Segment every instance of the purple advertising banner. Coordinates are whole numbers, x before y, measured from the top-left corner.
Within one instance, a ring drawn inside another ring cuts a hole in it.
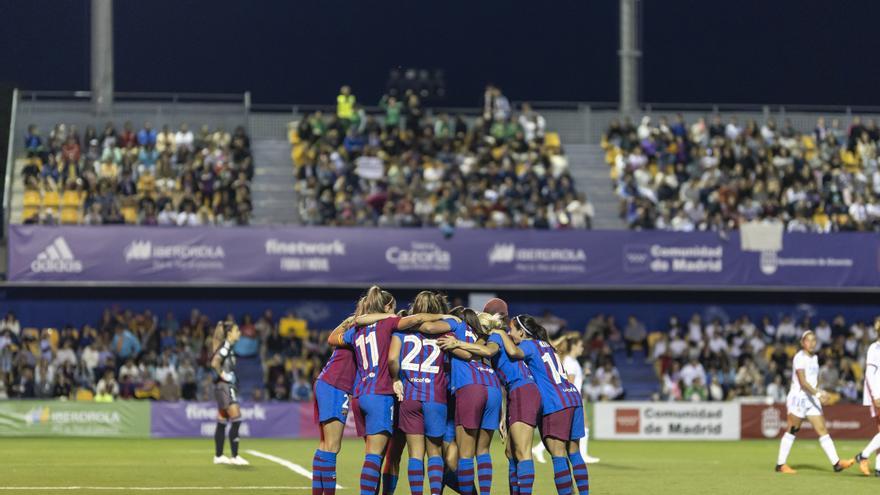
[[[229,283],[282,284],[308,286],[356,286],[374,283],[397,285],[490,288],[552,286],[588,288],[615,287],[767,287],[816,288],[880,288],[880,236],[870,233],[784,234],[781,251],[743,252],[738,234],[610,231],[460,230],[447,239],[438,229],[384,229],[295,227],[205,228],[107,227],[56,227],[11,225],[9,231],[9,281],[17,282],[178,283]]]
[[[287,438],[316,437],[318,433],[317,426],[313,423],[312,403],[242,403],[240,408],[243,419],[240,432],[243,437],[264,438]],[[151,406],[150,421],[150,433],[152,437],[213,437],[217,416],[217,408],[214,402],[152,402]]]

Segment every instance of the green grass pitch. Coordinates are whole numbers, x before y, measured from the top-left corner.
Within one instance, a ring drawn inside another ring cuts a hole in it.
[[[55,439],[5,438],[0,443],[0,493],[154,493],[165,494],[224,493],[310,493],[310,480],[287,467],[246,452],[252,450],[287,460],[309,470],[316,441],[242,439],[242,454],[253,464],[249,467],[216,466],[212,464],[213,448],[211,439],[163,440]],[[796,476],[777,475],[773,470],[778,444],[774,441],[704,442],[591,442],[591,453],[602,458],[601,463],[590,467],[592,493],[597,494],[809,494],[838,493],[850,495],[880,492],[880,479],[862,477],[855,466],[846,472],[834,474],[816,440],[797,440],[788,463],[800,471]],[[339,494],[357,494],[363,443],[358,440],[347,440],[339,457]],[[501,443],[496,441],[493,454],[495,466],[492,494],[507,494],[507,462],[503,455]],[[536,465],[535,495],[555,495],[550,465]],[[840,455],[850,456],[864,446],[865,442],[837,441]],[[398,486],[397,494],[410,493],[404,474]]]

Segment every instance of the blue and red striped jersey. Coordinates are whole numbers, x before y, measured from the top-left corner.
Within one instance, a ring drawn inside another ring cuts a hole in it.
[[[491,359],[492,366],[496,371],[501,382],[505,386],[508,393],[521,386],[530,383],[535,383],[533,376],[523,360],[512,360],[505,350],[502,338],[496,334],[490,334],[488,342],[494,343],[498,345],[500,349]]]
[[[577,406],[582,406],[582,401],[580,393],[575,386],[568,381],[567,376],[551,345],[543,341],[535,340],[525,340],[518,345],[524,353],[524,360],[532,373],[539,390],[542,400],[543,414],[547,415],[560,410]]]
[[[357,373],[353,396],[358,397],[371,394],[393,395],[390,374],[388,368],[388,358],[391,335],[397,328],[400,317],[390,317],[372,325],[351,328],[345,332],[342,340],[354,348]]]
[[[449,365],[447,355],[440,349],[436,339],[431,336],[418,333],[404,333],[398,332],[393,334],[401,341],[400,368],[400,377],[404,387],[404,398],[422,402],[447,403],[448,369]]]
[[[478,384],[490,387],[501,387],[499,380],[494,370],[489,366],[480,361],[470,360],[465,360],[452,356],[451,360],[452,380],[452,385],[451,389],[453,393],[457,390],[467,385]],[[467,325],[464,321],[458,322],[452,319],[445,319],[455,336],[460,341],[468,343],[476,343],[477,339],[476,335]]]
[[[348,393],[352,393],[357,372],[354,354],[352,349],[347,347],[336,347],[329,359],[318,376],[316,380],[322,380],[336,388],[344,391]]]

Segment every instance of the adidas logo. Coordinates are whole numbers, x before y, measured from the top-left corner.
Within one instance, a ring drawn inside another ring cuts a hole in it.
[[[82,262],[75,258],[69,246],[64,238],[59,235],[53,242],[37,255],[36,259],[31,264],[31,270],[36,273],[80,273],[83,269]]]

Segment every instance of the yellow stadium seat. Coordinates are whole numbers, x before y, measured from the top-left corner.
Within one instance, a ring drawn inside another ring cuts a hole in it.
[[[138,217],[137,210],[135,206],[124,206],[121,208],[121,212],[124,218],[126,223],[133,224],[137,223]]]
[[[94,400],[94,396],[93,392],[88,389],[84,388],[77,388],[75,396],[75,400],[80,401],[90,401]]]
[[[857,383],[862,381],[864,375],[863,370],[861,366],[858,362],[854,361],[851,366],[851,370]]]
[[[72,225],[79,224],[81,220],[80,212],[78,208],[73,208],[65,207],[61,209],[60,216],[60,222],[63,224]]]
[[[551,148],[557,148],[561,147],[561,140],[558,133],[554,132],[549,132],[545,134],[544,145]]]
[[[59,208],[61,201],[60,196],[57,191],[47,191],[43,197],[43,207]]]
[[[39,207],[42,203],[42,199],[39,191],[31,189],[31,190],[24,190],[23,203],[24,207]]]
[[[61,197],[61,207],[74,207],[79,208],[82,203],[82,197],[80,193],[74,190],[66,190]]]
[[[39,206],[24,206],[22,213],[22,220],[26,220],[35,216],[38,216],[40,212]]]
[[[772,354],[775,352],[775,346],[773,345],[769,345],[765,347],[764,352],[764,360],[768,363],[771,359]]]

